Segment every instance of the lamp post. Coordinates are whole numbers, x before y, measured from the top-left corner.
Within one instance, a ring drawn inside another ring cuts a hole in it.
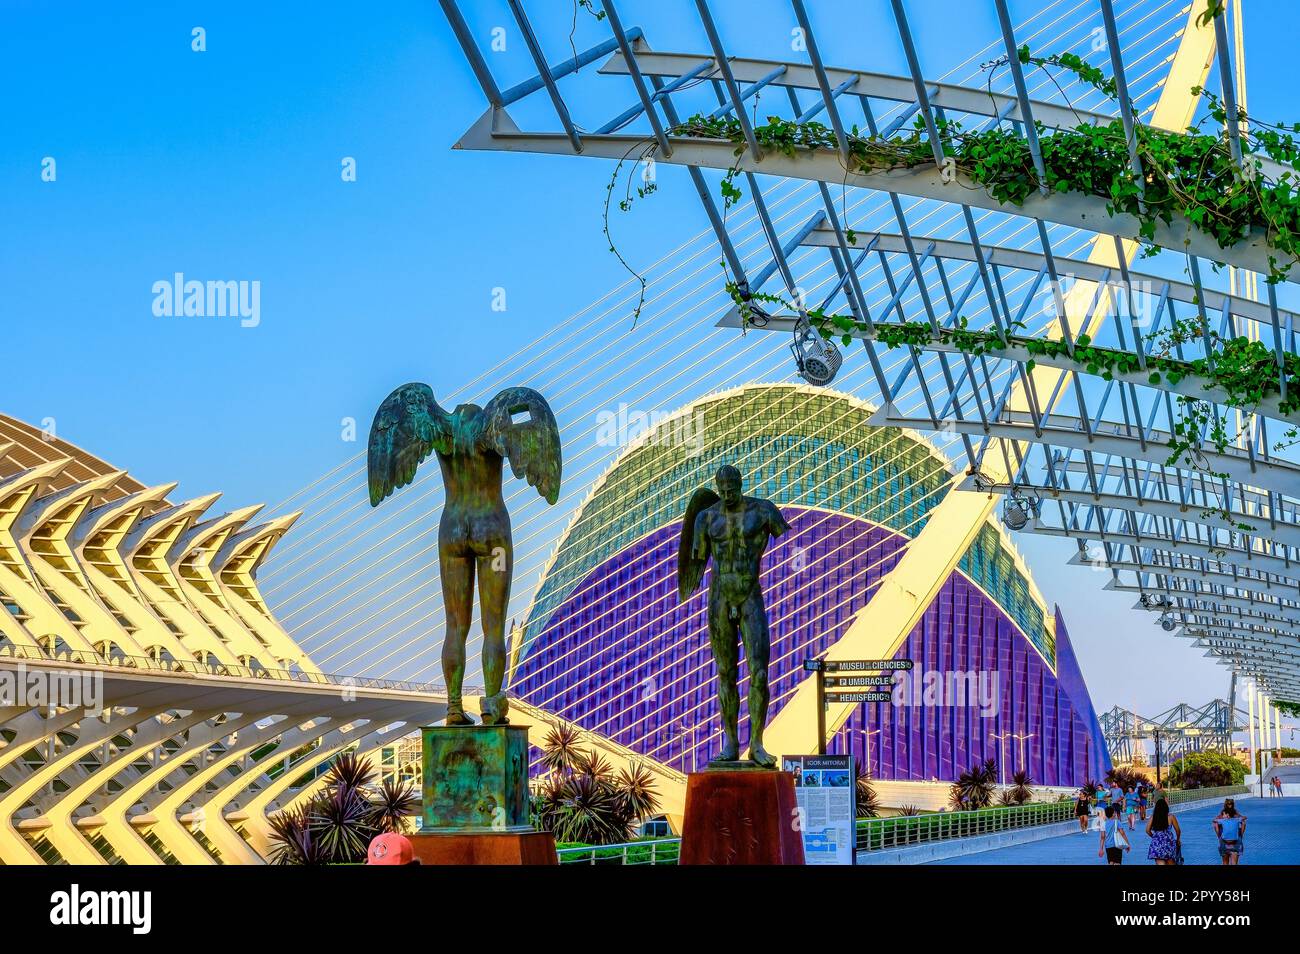
[[[1022,771],[1027,771],[1026,743],[1030,739],[1035,737],[1036,733],[1028,733],[1024,734],[1014,733],[1013,737],[1021,743],[1020,762],[1020,767]]]
[[[1162,788],[1161,773],[1162,764],[1161,759],[1160,728],[1155,726],[1153,733],[1155,750],[1156,770],[1157,780],[1156,778],[1157,789]]]
[[[1005,769],[1004,740],[1010,736],[1014,736],[1013,732],[1006,732],[1004,733],[990,733],[989,737],[995,739],[998,743],[998,756],[1000,784],[1005,786]]]
[[[863,735],[865,742],[865,757],[867,773],[872,776],[871,753],[871,736],[880,734],[880,729],[871,730],[861,729],[858,731]]]

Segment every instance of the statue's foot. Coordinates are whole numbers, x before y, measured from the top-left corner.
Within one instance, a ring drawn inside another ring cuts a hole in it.
[[[776,768],[776,759],[765,750],[761,744],[751,742],[750,753],[750,760],[756,764],[764,768]]]
[[[507,724],[509,704],[507,695],[503,692],[484,697],[480,704],[480,708],[483,724]]]
[[[472,718],[467,715],[461,708],[448,709],[444,724],[447,726],[462,726],[475,724]]]
[[[727,762],[733,762],[738,760],[739,756],[739,746],[737,742],[727,741],[724,746],[716,761]]]

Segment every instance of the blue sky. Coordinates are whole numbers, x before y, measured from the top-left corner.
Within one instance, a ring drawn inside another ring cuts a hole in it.
[[[361,449],[340,440],[340,420],[354,416],[363,432],[378,401],[398,382],[425,379],[441,394],[460,385],[627,278],[600,235],[600,208],[610,167],[603,162],[454,151],[450,146],[484,109],[483,99],[435,2],[406,0],[383,3],[65,3],[0,0],[0,114],[5,118],[0,163],[0,269],[7,357],[0,409],[31,422],[53,418],[59,434],[152,482],[180,479],[185,496],[224,489],[228,506],[281,499]],[[1072,549],[1059,541],[1027,539],[1022,542],[1046,597],[1061,603],[1100,709],[1118,703],[1149,710],[1226,693],[1227,673],[1128,610],[1129,599],[1097,593],[1102,579],[1063,565]],[[865,43],[875,70],[905,69],[884,0],[812,3],[815,24],[847,23],[820,33],[827,62],[862,64]],[[1293,61],[1292,32],[1263,26],[1291,12],[1280,0],[1256,0],[1246,10],[1252,112],[1267,118],[1296,119],[1283,69]],[[939,73],[996,36],[992,4],[908,0],[921,60]],[[253,329],[233,319],[156,318],[151,287],[178,272],[194,278],[261,282],[261,322]],[[681,170],[670,171],[661,194],[619,238],[629,259],[648,262],[707,225]],[[728,44],[751,55],[787,59],[793,16],[785,2],[748,3],[715,3]],[[654,21],[654,46],[702,49],[705,42],[691,3],[620,2],[625,25]],[[552,59],[566,56],[572,6],[565,0],[535,0],[527,5]],[[484,47],[494,25],[513,25],[504,0],[462,3]],[[520,41],[489,61],[503,87],[533,72]],[[575,41],[580,49],[607,33],[580,13]],[[339,176],[344,156],[356,159],[357,182]],[[493,288],[506,289],[508,310],[492,311]],[[191,50],[194,27],[206,30],[206,51]],[[41,181],[44,158],[56,160],[56,181]],[[519,117],[552,127],[552,117],[522,109]],[[1038,4],[1012,3],[1018,20]]]

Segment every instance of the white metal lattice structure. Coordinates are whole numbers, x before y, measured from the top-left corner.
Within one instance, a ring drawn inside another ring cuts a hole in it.
[[[1272,347],[1284,396],[1283,357],[1296,352],[1293,288],[1265,284],[1263,302],[1248,295],[1271,254],[1258,235],[1226,249],[1178,219],[1156,233],[1157,243],[1183,251],[1184,279],[1135,266],[1137,222],[1106,213],[1105,201],[1074,194],[1032,195],[1019,207],[1001,205],[976,184],[945,173],[936,130],[939,119],[1020,131],[1041,171],[1039,133],[1120,119],[1132,144],[1135,121],[1180,132],[1194,119],[1200,87],[1214,75],[1231,113],[1237,94],[1228,23],[1223,16],[1200,22],[1203,4],[1097,1],[1049,4],[1027,23],[1014,26],[1005,0],[990,0],[999,25],[996,66],[975,84],[932,80],[920,64],[910,24],[903,0],[887,5],[909,72],[894,76],[862,63],[825,64],[816,39],[836,24],[813,22],[802,0],[790,4],[806,50],[802,59],[777,62],[723,48],[724,28],[706,0],[694,4],[707,43],[687,51],[651,48],[652,24],[625,26],[614,2],[601,2],[610,38],[570,57],[548,61],[521,1],[507,2],[537,68],[535,78],[501,89],[455,0],[440,0],[489,106],[457,148],[639,160],[684,167],[716,233],[729,278],[753,295],[775,284],[788,299],[853,316],[870,374],[862,396],[883,408],[873,423],[932,431],[969,472],[830,658],[889,655],[908,632],[999,493],[1027,506],[1025,532],[1067,535],[1078,543],[1078,562],[1107,571],[1112,587],[1135,590],[1143,607],[1161,600],[1161,620],[1236,672],[1258,679],[1278,697],[1300,697],[1293,620],[1300,605],[1298,460],[1279,441],[1292,422],[1267,400],[1233,447],[1170,460],[1180,394],[1205,398],[1217,420],[1237,415],[1220,393],[1148,378],[1153,337],[1189,317],[1225,336],[1246,335]],[[789,155],[761,148],[750,119],[759,96],[764,114],[828,124],[842,145],[850,124],[887,136],[912,122],[936,146],[934,166],[860,175],[830,149]],[[1025,71],[1017,54],[1022,42],[1045,54],[1064,48],[1094,54],[1116,84],[1117,100],[1063,89]],[[769,262],[747,270],[714,199],[710,175],[732,167],[769,240]],[[784,182],[810,182],[821,198],[811,217],[779,229],[768,214],[766,196]],[[809,747],[811,690],[777,715],[770,738],[801,752]],[[1133,356],[1140,373],[1101,377],[1072,361],[1073,349],[1084,341]],[[676,134],[684,116],[734,117],[744,134],[742,145]],[[904,365],[886,374],[881,332],[908,321],[929,326],[930,341],[900,348]],[[1045,25],[1078,10],[1104,29],[1105,43],[1088,48],[1082,28],[1050,49],[1036,46],[1058,36]],[[972,356],[944,344],[942,335],[963,323],[1002,342],[996,353]],[[544,116],[549,109],[559,128],[524,131],[514,115]],[[801,316],[765,316],[764,332],[792,333]],[[610,117],[608,84],[630,91],[630,106]],[[1209,339],[1179,345],[1180,359],[1211,357]],[[1032,343],[1048,339],[1066,344],[1059,359],[1033,355]],[[1226,288],[1206,279],[1212,263],[1230,266]],[[1241,148],[1236,125],[1226,131],[1237,156]],[[739,308],[721,322],[740,329]],[[833,733],[846,713],[838,712],[826,724]],[[845,218],[851,194],[857,218]]]

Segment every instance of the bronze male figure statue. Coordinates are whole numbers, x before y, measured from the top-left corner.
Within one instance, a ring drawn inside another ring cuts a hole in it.
[[[445,500],[439,528],[439,568],[446,615],[446,631],[440,658],[448,694],[447,726],[473,724],[464,712],[461,696],[465,665],[465,648],[472,615],[475,576],[477,572],[483,632],[482,665],[485,694],[481,709],[484,724],[506,724],[508,704],[502,688],[506,664],[505,617],[514,566],[510,519],[501,493],[503,458],[509,458],[515,478],[525,477],[551,505],[558,499],[561,473],[560,439],[554,415],[542,395],[529,388],[509,388],[499,393],[484,409],[472,404],[459,405],[451,415],[437,404],[430,386],[414,382],[398,388],[380,405],[371,428],[368,451],[369,501],[375,507],[395,490],[412,482],[418,465],[433,451],[437,454],[445,486]]]
[[[709,590],[708,621],[711,646],[718,670],[720,703],[725,743],[717,762],[735,762],[739,757],[738,643],[743,640],[749,672],[748,712],[750,720],[750,760],[765,768],[775,768],[775,760],[762,746],[769,697],[768,672],[770,645],[768,625],[759,579],[761,560],[770,539],[781,536],[790,529],[775,503],[742,495],[742,475],[731,465],[722,466],[715,477],[718,494],[707,488],[697,488],[690,501],[683,521],[678,557],[679,599],[684,602],[699,588],[710,554],[715,562]]]

